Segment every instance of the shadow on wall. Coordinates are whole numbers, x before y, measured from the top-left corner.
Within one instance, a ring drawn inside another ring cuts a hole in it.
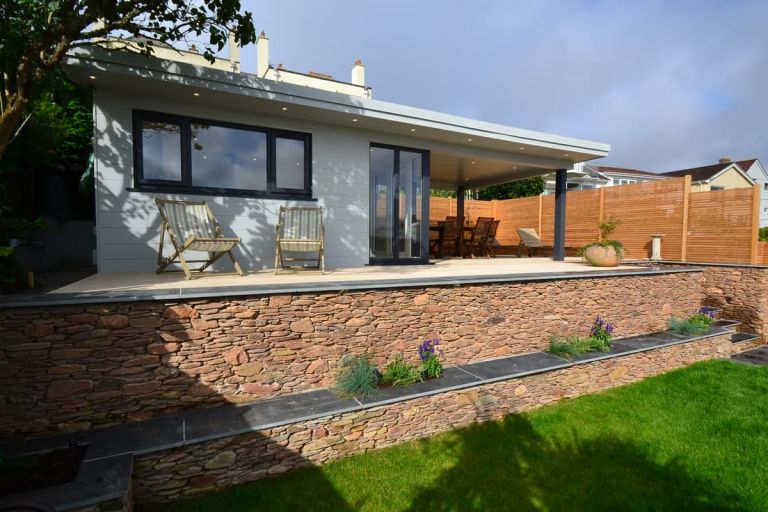
[[[717,511],[727,502],[730,510],[746,510],[737,496],[717,487],[715,482],[705,481],[688,474],[686,467],[674,460],[664,463],[653,461],[647,449],[613,437],[581,438],[575,431],[568,442],[554,441],[539,434],[524,416],[512,415],[502,421],[473,425],[430,440],[422,440],[381,453],[350,458],[334,463],[333,469],[303,468],[277,479],[262,480],[225,493],[201,496],[192,501],[178,503],[162,510],[227,510],[231,512],[308,510],[326,511],[349,510],[468,511],[657,510]],[[344,489],[344,497],[335,489]]]
[[[244,242],[234,251],[238,260],[245,269],[272,268],[274,264],[275,228],[280,205],[323,206],[326,231],[326,253],[332,266],[334,258],[367,260],[367,221],[364,233],[355,233],[349,229],[351,220],[367,216],[367,192],[363,198],[354,187],[362,177],[353,164],[324,156],[318,163],[318,148],[313,147],[313,196],[319,200],[315,202],[180,194],[128,192],[127,189],[134,187],[130,120],[116,119],[100,110],[95,152],[98,163],[96,186],[97,190],[97,214],[100,260],[113,260],[110,268],[150,272],[154,270],[161,225],[161,220],[153,201],[154,196],[172,199],[206,200],[220,222],[225,236],[239,236]],[[232,92],[244,92],[249,88],[237,82],[243,77],[233,77]],[[214,265],[214,269],[232,271],[227,259]],[[330,134],[339,129],[342,137],[353,137],[353,131],[327,127]],[[212,78],[208,69],[198,68],[197,75],[201,79]],[[146,75],[161,74],[151,70],[141,70]],[[167,63],[164,67],[168,70],[179,64]],[[164,251],[164,256],[169,254],[170,244]],[[314,134],[316,139],[322,137],[324,133]],[[365,248],[361,247],[361,238],[365,239]],[[269,90],[268,82],[261,83]],[[363,179],[367,180],[367,168]]]

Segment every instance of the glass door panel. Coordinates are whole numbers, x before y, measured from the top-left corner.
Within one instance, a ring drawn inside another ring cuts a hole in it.
[[[423,194],[425,189],[424,180],[428,180],[428,153],[415,150],[402,149],[395,147],[372,145],[370,151],[370,253],[371,263],[395,263],[420,262],[426,260],[426,250],[424,240],[428,234],[422,221],[427,217],[428,200],[425,205]]]
[[[417,258],[421,256],[421,242],[422,166],[422,157],[421,153],[401,151],[399,155],[398,191],[399,195],[399,226],[400,230],[399,253],[400,258]]]
[[[370,183],[371,189],[370,194],[371,198],[370,211],[370,258],[393,258],[394,230],[394,220],[393,216],[395,193],[395,151],[391,149],[372,147],[370,154]]]

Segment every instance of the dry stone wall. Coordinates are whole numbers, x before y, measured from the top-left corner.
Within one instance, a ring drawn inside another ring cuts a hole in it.
[[[88,429],[100,425],[147,419],[154,416],[177,413],[188,407],[253,400],[328,386],[342,357],[347,353],[368,354],[379,367],[399,352],[415,363],[417,345],[425,339],[438,338],[446,366],[545,349],[551,334],[584,332],[598,313],[615,323],[617,337],[664,329],[670,316],[689,314],[702,303],[701,273],[673,273],[651,275],[381,290],[163,302],[157,301],[80,306],[8,309],[0,311],[0,434],[7,436],[36,435]]]
[[[672,346],[472,388],[444,393],[356,412],[340,414],[170,450],[161,453],[137,457],[134,468],[134,490],[137,503],[169,501],[283,473],[298,467],[320,464],[352,454],[386,447],[477,422],[500,419],[509,414],[528,410],[566,398],[600,391],[639,380],[700,361],[730,355],[729,334]]]

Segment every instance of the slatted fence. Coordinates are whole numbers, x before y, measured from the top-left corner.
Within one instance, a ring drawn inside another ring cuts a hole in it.
[[[568,192],[566,204],[566,247],[578,247],[598,238],[598,223],[603,219],[613,216],[623,221],[612,236],[625,245],[627,259],[646,258],[650,255],[650,237],[654,234],[664,235],[662,246],[663,259],[702,262],[768,264],[768,244],[758,242],[757,229],[759,219],[760,187],[701,192],[691,192],[690,177],[684,177],[597,189]],[[472,220],[480,216],[492,216],[501,220],[497,238],[502,245],[515,245],[520,242],[515,229],[521,227],[536,229],[545,243],[553,244],[554,216],[554,196],[537,196],[527,198],[493,201],[465,200],[465,215]],[[433,220],[456,214],[456,199],[432,197],[429,215]]]

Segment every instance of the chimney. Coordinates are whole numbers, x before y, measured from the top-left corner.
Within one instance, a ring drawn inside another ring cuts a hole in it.
[[[360,59],[357,59],[354,64],[351,74],[351,82],[352,84],[364,87],[365,85],[365,68]]]
[[[722,157],[719,159],[719,163],[722,164],[727,164],[732,162],[731,158],[726,156],[727,157]]]
[[[257,77],[264,77],[269,69],[269,40],[263,31],[262,31],[256,41],[257,61]]]
[[[235,31],[230,31],[228,36],[229,52],[229,59],[231,66],[233,72],[240,72],[240,45],[236,42],[235,37]]]

